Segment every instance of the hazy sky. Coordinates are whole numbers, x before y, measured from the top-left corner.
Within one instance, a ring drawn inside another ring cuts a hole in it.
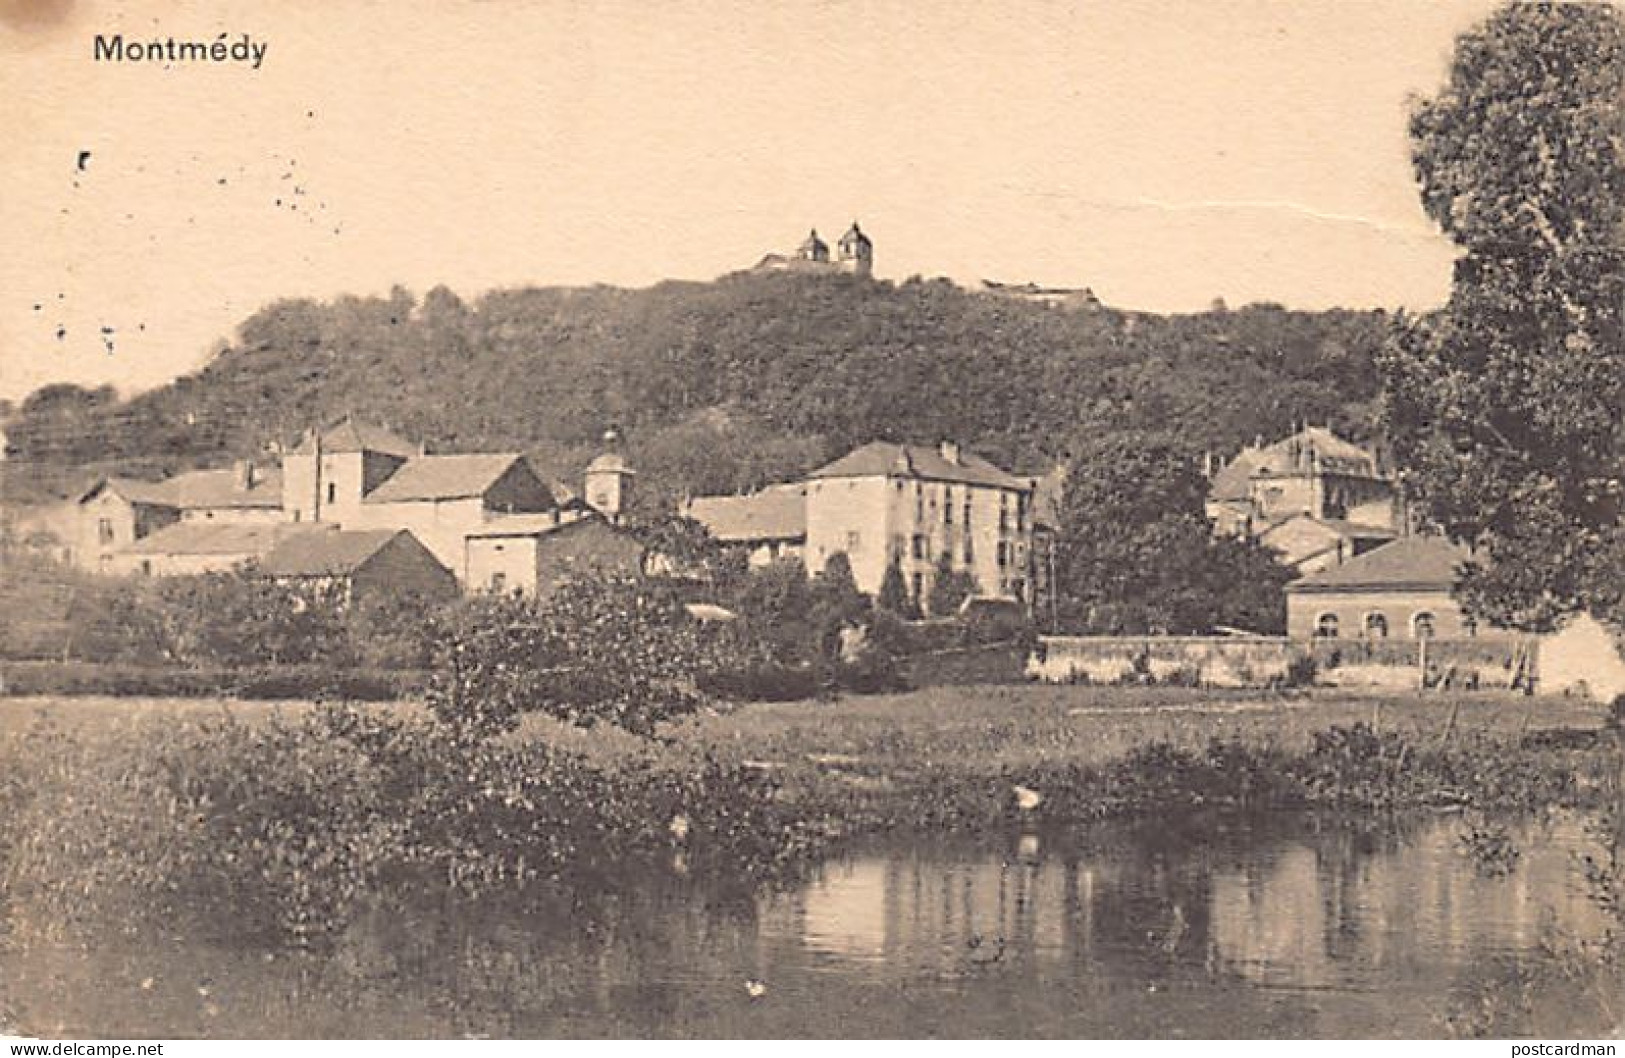
[[[856,217],[875,240],[877,274],[1091,286],[1109,305],[1174,311],[1268,299],[1299,307],[1436,305],[1446,291],[1452,251],[1421,213],[1407,158],[1407,97],[1442,84],[1455,35],[1492,9],[1487,0],[1186,0],[1182,2],[811,2],[807,0],[599,3],[558,0],[311,0],[107,3],[0,0],[0,370],[0,397],[16,397],[54,379],[145,389],[195,367],[247,315],[271,299],[449,286],[469,300],[496,286],[707,279],[795,246],[815,224],[831,242]],[[93,62],[95,34],[137,40],[250,35],[269,46],[262,66]]]

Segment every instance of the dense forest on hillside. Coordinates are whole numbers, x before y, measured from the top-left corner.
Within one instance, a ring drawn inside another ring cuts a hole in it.
[[[944,280],[877,282],[850,276],[740,273],[707,284],[670,282],[647,289],[522,289],[491,292],[469,305],[442,287],[419,299],[399,287],[390,297],[279,301],[243,321],[233,342],[196,373],[131,399],[68,385],[45,387],[20,404],[6,422],[13,491],[114,468],[156,472],[263,453],[271,442],[292,443],[309,425],[347,413],[376,419],[438,451],[505,449],[529,451],[545,471],[573,479],[609,425],[622,430],[650,498],[747,488],[792,474],[873,438],[927,442],[953,436],[1018,471],[1042,471],[1067,455],[1076,436],[1126,430],[1171,430],[1197,449],[1232,450],[1257,435],[1281,434],[1296,420],[1328,422],[1356,436],[1368,434],[1378,385],[1372,361],[1389,328],[1386,314],[1373,311],[1297,312],[1266,304],[1173,317],[1094,307],[1068,310],[962,289]]]

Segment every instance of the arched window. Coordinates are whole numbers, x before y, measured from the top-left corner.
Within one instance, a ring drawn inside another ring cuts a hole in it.
[[[1339,634],[1339,620],[1337,615],[1333,613],[1323,613],[1316,619],[1315,636],[1322,638],[1337,638]]]
[[[1431,612],[1423,611],[1415,614],[1412,619],[1412,625],[1413,637],[1417,639],[1432,639],[1436,634],[1436,618]]]
[[[1364,625],[1365,636],[1370,639],[1384,639],[1388,637],[1389,628],[1386,616],[1380,612],[1373,612],[1366,615]]]

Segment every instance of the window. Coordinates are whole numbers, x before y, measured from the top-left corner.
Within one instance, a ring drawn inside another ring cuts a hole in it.
[[[299,522],[302,520],[302,511],[295,509],[292,513],[292,521]]]
[[[970,566],[974,564],[974,549],[972,539],[967,536],[963,543],[963,561],[966,566]]]
[[[115,533],[111,519],[107,518],[101,518],[98,522],[98,539],[101,544],[110,544],[114,542],[115,538]]]
[[[926,537],[922,534],[915,534],[912,538],[911,552],[914,559],[921,560],[925,559],[926,547]]]
[[[1368,613],[1365,619],[1364,628],[1366,637],[1372,639],[1387,639],[1389,628],[1387,618],[1380,612]]]
[[[953,497],[951,487],[945,489],[943,504],[943,520],[945,525],[953,525]]]
[[[331,504],[336,502],[336,483],[332,482],[327,482],[327,490],[326,501]]]
[[[972,503],[968,496],[963,504],[963,511],[962,524],[967,531],[971,528],[972,520]]]
[[[911,574],[912,594],[915,600],[919,600],[923,598],[924,594],[924,586],[923,575],[921,571],[916,571]]]
[[[492,573],[490,580],[490,590],[494,593],[501,593],[504,589],[506,585],[506,578],[504,572],[498,571]]]
[[[1463,617],[1462,624],[1464,635],[1469,638],[1476,637],[1478,629],[1478,623],[1476,619],[1469,616]]]
[[[143,576],[152,576],[152,569],[151,560],[143,559],[140,563],[140,571]]]
[[[1323,613],[1317,619],[1314,633],[1316,637],[1334,639],[1339,637],[1339,619],[1335,613]]]
[[[1436,633],[1436,619],[1432,613],[1424,611],[1414,615],[1412,619],[1413,637],[1417,639],[1433,639]]]
[[[1001,540],[997,543],[996,552],[996,557],[997,565],[1002,568],[1009,564],[1009,548],[1006,542]]]

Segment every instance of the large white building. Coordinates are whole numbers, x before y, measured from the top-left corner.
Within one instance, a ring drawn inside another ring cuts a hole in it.
[[[878,593],[889,565],[896,564],[915,600],[928,601],[936,571],[944,555],[951,569],[970,574],[980,595],[1032,601],[1033,484],[948,441],[937,447],[873,442],[809,473],[802,481],[776,486],[748,496],[695,498],[685,510],[725,544],[746,548],[756,564],[777,557],[799,557],[815,576],[836,552],[846,555],[860,591]]]

